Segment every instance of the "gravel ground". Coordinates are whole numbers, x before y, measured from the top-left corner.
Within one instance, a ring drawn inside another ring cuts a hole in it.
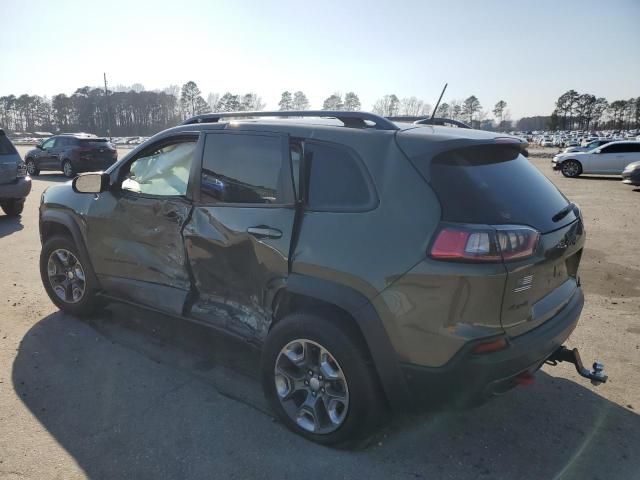
[[[640,478],[640,376],[636,370],[640,365],[640,224],[637,211],[640,191],[603,176],[567,180],[549,168],[550,149],[532,149],[532,162],[583,209],[588,239],[581,266],[586,302],[581,322],[568,343],[580,348],[584,360],[601,359],[611,380],[597,389],[576,375],[571,366],[544,367],[533,386],[517,389],[484,406],[470,411],[396,418],[370,447],[352,453],[317,446],[287,432],[267,411],[256,376],[257,355],[245,346],[216,336],[198,327],[121,306],[110,307],[102,316],[84,322],[56,311],[42,288],[38,271],[39,244],[37,210],[41,192],[64,178],[51,173],[36,177],[22,219],[0,218],[0,479],[150,478],[386,478],[625,479]]]

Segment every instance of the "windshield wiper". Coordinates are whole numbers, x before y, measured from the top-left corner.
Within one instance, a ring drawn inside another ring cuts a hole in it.
[[[552,219],[553,222],[557,222],[561,220],[577,207],[573,202],[570,202],[569,204],[553,216]]]

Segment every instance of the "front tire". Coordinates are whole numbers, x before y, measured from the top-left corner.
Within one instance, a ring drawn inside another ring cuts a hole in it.
[[[73,169],[73,167],[70,161],[68,160],[64,160],[62,164],[62,170],[65,177],[69,178],[73,178],[75,177],[75,173]]]
[[[41,251],[40,262],[40,270],[42,282],[51,301],[63,311],[75,315],[82,316],[92,314],[100,305],[100,301],[96,296],[97,286],[92,284],[94,276],[90,265],[86,262],[71,238],[64,236],[53,236],[45,241]]]
[[[290,430],[316,443],[344,448],[354,446],[369,436],[380,422],[385,403],[383,394],[363,341],[346,320],[328,314],[324,316],[308,313],[295,313],[285,317],[276,324],[267,337],[262,354],[262,381],[265,394],[277,416]]]
[[[582,166],[578,161],[574,160],[568,160],[563,162],[561,167],[561,171],[564,176],[568,178],[575,178],[579,176],[582,172]]]
[[[9,200],[1,202],[0,206],[7,216],[14,217],[20,216],[24,209],[25,199],[12,199],[14,200]]]

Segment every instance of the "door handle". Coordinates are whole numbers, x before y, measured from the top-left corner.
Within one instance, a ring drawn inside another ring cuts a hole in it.
[[[258,238],[272,238],[277,239],[282,237],[282,231],[273,228],[262,226],[256,227],[249,227],[246,232]]]

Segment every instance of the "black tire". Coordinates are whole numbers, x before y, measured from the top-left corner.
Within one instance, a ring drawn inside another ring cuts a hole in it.
[[[40,170],[33,159],[27,159],[26,164],[27,171],[30,176],[35,176],[39,175],[40,171]]]
[[[72,315],[83,316],[90,315],[103,305],[102,301],[96,296],[97,290],[97,286],[93,283],[95,276],[92,271],[89,263],[81,253],[71,238],[64,236],[54,236],[47,239],[44,243],[41,251],[40,260],[40,272],[43,285],[51,301],[61,310]],[[48,269],[49,265],[49,261],[53,253],[61,249],[70,252],[79,263],[84,274],[84,294],[76,301],[65,301],[55,292],[54,287],[50,279]]]
[[[11,199],[13,200],[8,200],[0,202],[0,206],[7,216],[14,217],[21,215],[24,209],[25,199]]]
[[[62,171],[65,177],[70,178],[74,178],[76,175],[69,159],[63,161],[61,165]]]
[[[567,160],[562,163],[561,167],[561,171],[564,176],[568,178],[577,178],[582,172],[582,167],[579,161],[573,160]]]
[[[265,342],[261,359],[262,383],[265,394],[278,418],[292,431],[310,440],[320,444],[342,448],[351,448],[359,445],[375,431],[385,417],[386,401],[366,347],[361,337],[348,321],[332,312],[325,312],[321,315],[303,312],[291,314],[279,321],[270,332]],[[288,414],[282,404],[277,390],[275,368],[281,352],[291,342],[298,339],[305,339],[316,343],[332,355],[338,363],[348,387],[348,405],[343,421],[337,429],[328,433],[315,433],[304,429]]]

